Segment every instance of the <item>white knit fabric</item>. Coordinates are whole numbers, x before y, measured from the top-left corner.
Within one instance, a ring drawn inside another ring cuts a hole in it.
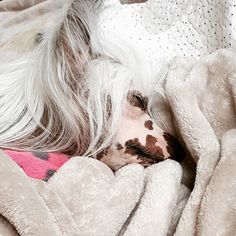
[[[145,51],[148,57],[156,62],[163,58],[168,59],[174,56],[191,56],[197,58],[221,48],[231,47],[236,48],[236,0],[149,0],[145,3],[140,4],[122,5],[116,0],[106,0],[107,7],[102,18],[103,24],[103,29],[107,32],[115,33],[130,42],[132,45]]]

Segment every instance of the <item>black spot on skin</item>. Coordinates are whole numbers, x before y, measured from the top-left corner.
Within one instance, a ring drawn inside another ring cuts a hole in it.
[[[137,155],[138,159],[140,159],[147,164],[153,164],[158,162],[164,160],[164,155],[162,150],[157,144],[156,146],[157,140],[154,136],[150,135],[147,135],[146,138],[146,143],[147,144],[143,145],[140,143],[138,138],[135,138],[131,140],[129,140],[125,143],[125,147],[126,147],[125,153],[135,156]]]
[[[146,138],[146,144],[145,146],[146,148],[152,156],[159,160],[165,160],[163,159],[165,158],[162,150],[157,144],[156,146],[157,141],[157,137],[156,139],[155,137],[151,135],[147,135]]]
[[[44,34],[42,33],[37,33],[34,40],[35,44],[37,45],[41,43],[43,39]]]
[[[127,99],[130,104],[136,107],[139,107],[142,111],[146,112],[148,107],[148,98],[146,96],[142,96],[142,94],[138,91],[130,91],[128,94]]]
[[[138,138],[134,138],[136,139],[129,140],[125,143],[125,147],[126,147],[125,153],[129,154],[133,156],[138,154],[138,151],[139,147],[142,147],[142,144],[140,143]]]
[[[122,150],[123,148],[123,147],[120,143],[116,143],[116,149],[118,150]]]
[[[104,157],[103,156],[109,155],[108,154],[109,147],[105,148],[104,150],[97,154],[97,158],[95,159],[100,160]]]
[[[163,136],[167,143],[167,151],[170,155],[170,159],[177,160],[175,161],[182,162],[185,156],[185,152],[183,148],[180,144],[173,136],[168,133],[164,132]]]
[[[55,170],[49,169],[46,173],[46,175],[44,179],[42,180],[46,182],[57,172]]]
[[[40,159],[44,160],[48,160],[48,153],[44,152],[40,152],[34,151],[36,152],[32,152],[32,154]]]
[[[147,129],[152,130],[153,130],[153,122],[150,120],[146,121],[145,121],[144,125]]]

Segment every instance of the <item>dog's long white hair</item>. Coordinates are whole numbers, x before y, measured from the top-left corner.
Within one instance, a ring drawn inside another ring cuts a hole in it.
[[[34,52],[10,62],[0,64],[0,147],[23,150],[57,151],[67,153],[71,155],[92,155],[110,144],[116,132],[121,114],[123,105],[134,76],[141,77],[148,71],[143,69],[144,65],[137,61],[137,57],[132,56],[133,52],[127,52],[127,47],[121,47],[118,41],[104,43],[96,22],[98,15],[102,8],[100,1],[90,0],[74,0],[64,4],[62,12],[62,19],[52,32],[44,35],[43,39]],[[128,67],[131,63],[134,68],[131,74]],[[142,69],[138,68],[142,64]]]

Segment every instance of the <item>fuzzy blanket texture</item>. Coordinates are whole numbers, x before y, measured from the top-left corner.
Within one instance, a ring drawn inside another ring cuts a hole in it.
[[[153,102],[153,110],[157,123],[172,134],[179,133],[194,163],[187,163],[181,166],[174,161],[168,160],[154,165],[145,169],[139,165],[129,165],[114,173],[98,160],[79,157],[75,157],[66,162],[50,179],[47,183],[29,178],[17,164],[4,153],[0,151],[0,234],[4,236],[23,235],[77,235],[86,236],[99,235],[103,236],[120,235],[134,236],[153,235],[175,235],[179,236],[204,235],[208,236],[223,235],[231,236],[236,234],[236,161],[235,157],[236,153],[236,114],[235,110],[236,100],[236,51],[229,49],[221,49],[209,55],[202,56],[199,60],[191,58],[175,57],[170,60],[165,75],[157,81],[157,94]],[[46,33],[53,26],[53,22],[57,17],[57,9],[48,10],[54,1],[35,1],[31,5],[29,0],[16,1],[5,0],[0,2],[0,55],[2,60],[30,51],[34,48],[41,33]],[[128,9],[148,9],[149,4],[163,2],[150,0],[145,3],[134,5],[121,5],[117,2],[113,10],[117,7]],[[186,14],[191,10],[196,13],[194,6],[204,2],[210,8],[216,7],[218,3],[211,4],[207,1],[193,1]],[[200,46],[197,50],[204,55],[218,48],[213,48],[208,44],[205,51]],[[158,37],[171,29],[173,25],[170,25],[161,32],[155,32],[149,36]],[[160,49],[153,58],[155,62],[158,52],[163,56],[164,49]],[[172,23],[181,24],[180,18],[176,18]],[[208,37],[206,31],[202,38]],[[171,57],[167,49],[166,56]],[[165,1],[166,4],[174,1]],[[186,55],[191,56],[187,50]],[[159,95],[159,90],[164,91]],[[112,12],[108,9],[108,15]],[[21,6],[20,10],[17,1]]]

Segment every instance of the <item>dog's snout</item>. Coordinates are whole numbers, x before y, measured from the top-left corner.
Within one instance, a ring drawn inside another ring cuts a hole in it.
[[[126,146],[126,150],[125,152],[129,154],[138,156],[139,159],[144,160],[150,164],[156,163],[165,159],[163,152],[163,151],[160,146],[156,145],[157,143],[157,138],[154,137],[150,135],[147,135],[145,144],[141,144],[138,139],[135,139],[127,141],[125,145]]]

